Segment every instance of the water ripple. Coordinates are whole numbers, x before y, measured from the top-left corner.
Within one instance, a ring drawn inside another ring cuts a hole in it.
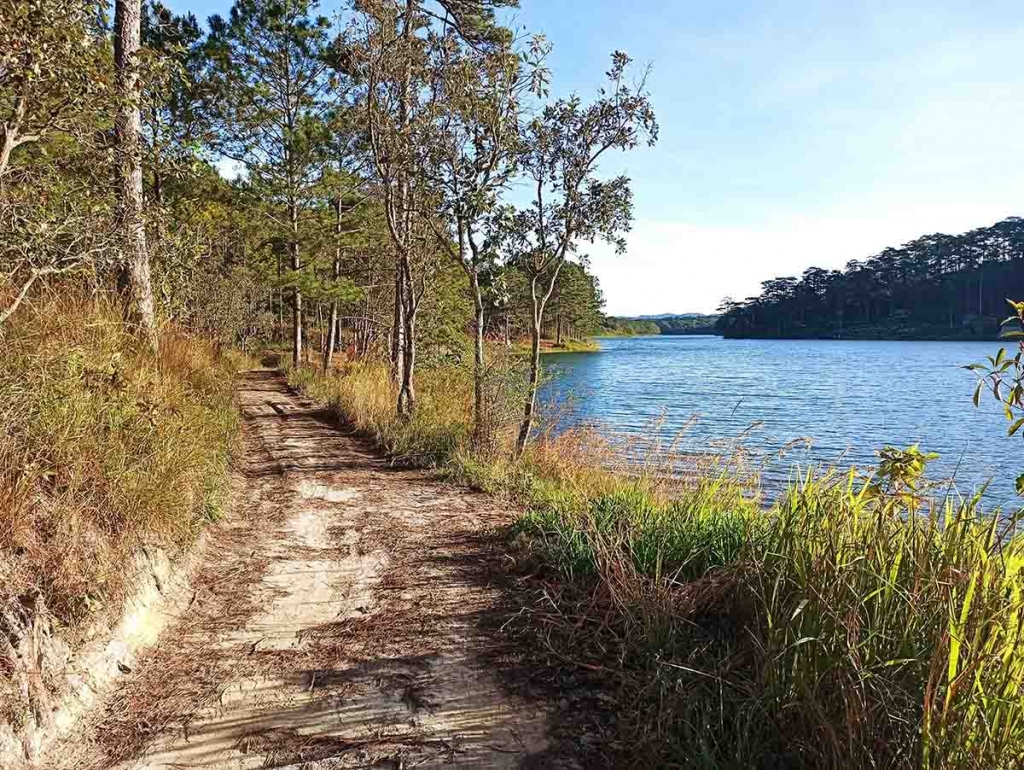
[[[666,432],[676,432],[697,412],[701,418],[687,431],[686,443],[696,450],[736,437],[757,421],[764,423],[742,439],[745,447],[767,456],[795,438],[813,438],[810,450],[795,450],[770,466],[765,479],[778,481],[790,477],[793,466],[821,462],[868,467],[876,462],[875,451],[885,444],[905,446],[915,443],[942,456],[931,466],[933,478],[954,477],[958,488],[966,493],[992,478],[989,496],[993,504],[1013,501],[1013,480],[1024,467],[1019,442],[1006,436],[1006,426],[997,404],[983,402],[980,410],[971,405],[974,376],[958,367],[981,360],[998,347],[996,343],[746,340],[727,340],[711,337],[648,337],[603,340],[601,353],[561,355],[547,367],[550,378],[542,395],[549,405],[563,405],[571,392],[570,421],[595,421],[619,432],[638,433],[664,415]]]

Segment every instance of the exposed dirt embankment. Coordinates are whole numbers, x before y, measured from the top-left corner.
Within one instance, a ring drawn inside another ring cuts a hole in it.
[[[142,547],[126,570],[125,584],[134,588],[119,613],[101,613],[88,628],[76,630],[76,645],[69,644],[67,630],[54,620],[40,594],[25,595],[20,602],[0,609],[0,664],[13,696],[0,721],[0,768],[45,766],[44,758],[49,745],[74,730],[80,718],[99,705],[120,677],[134,668],[137,654],[155,643],[166,626],[187,607],[190,575],[206,556],[207,538],[203,538],[183,557],[173,561],[161,547]]]
[[[502,608],[503,592],[494,582],[502,557],[493,533],[510,515],[484,496],[441,485],[419,472],[391,468],[368,446],[332,423],[330,416],[290,393],[279,375],[259,371],[248,376],[240,393],[246,421],[246,461],[236,484],[231,517],[209,535],[204,558],[195,571],[187,604],[153,647],[124,675],[106,706],[73,738],[52,751],[48,766],[74,768],[441,767],[566,767],[574,764],[548,736],[547,704],[510,693],[502,683],[501,646],[493,630]]]

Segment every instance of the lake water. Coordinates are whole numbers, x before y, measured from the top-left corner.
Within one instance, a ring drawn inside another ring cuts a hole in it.
[[[1024,444],[1019,436],[1007,437],[1004,416],[991,396],[976,410],[971,401],[975,376],[959,367],[996,353],[999,342],[959,342],[728,340],[716,337],[662,336],[601,339],[602,352],[552,355],[544,359],[549,379],[542,394],[549,407],[557,407],[564,422],[594,422],[617,434],[638,434],[663,415],[667,432],[674,433],[696,416],[696,421],[686,429],[684,444],[688,451],[715,450],[760,423],[742,438],[743,446],[765,457],[794,439],[810,438],[810,446],[789,450],[782,459],[772,460],[763,476],[768,487],[792,475],[794,467],[816,462],[867,467],[878,462],[874,452],[886,444],[905,447],[915,443],[941,457],[929,465],[929,478],[954,478],[958,491],[968,493],[991,477],[988,503],[1013,505],[1015,476],[1024,469]]]

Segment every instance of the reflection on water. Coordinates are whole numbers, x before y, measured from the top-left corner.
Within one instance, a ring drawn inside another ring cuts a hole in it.
[[[542,397],[563,422],[595,422],[617,433],[636,434],[648,430],[652,422],[663,418],[662,434],[667,438],[686,427],[682,448],[688,451],[723,451],[739,437],[744,446],[762,458],[799,439],[807,438],[770,463],[763,477],[768,485],[791,476],[794,466],[818,462],[865,467],[876,463],[874,451],[886,444],[905,446],[918,442],[923,449],[941,454],[930,466],[931,478],[954,478],[958,490],[966,495],[990,478],[989,498],[992,503],[1012,503],[1015,476],[1024,469],[1021,437],[1007,437],[1005,421],[997,404],[991,400],[974,409],[971,398],[975,376],[959,367],[997,351],[999,343],[953,342],[726,340],[715,337],[662,337],[602,339],[601,353],[561,354],[544,361],[550,378]]]

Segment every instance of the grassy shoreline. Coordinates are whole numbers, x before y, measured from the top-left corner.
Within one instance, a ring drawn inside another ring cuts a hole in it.
[[[550,344],[541,348],[541,353],[546,355],[566,353],[597,352],[601,350],[600,342],[595,338],[580,340],[568,340],[560,344]]]
[[[904,466],[888,466],[872,480],[827,470],[805,476],[770,507],[746,494],[743,480],[729,464],[709,464],[690,485],[663,485],[655,471],[627,478],[608,469],[608,443],[590,431],[540,436],[521,463],[512,463],[501,449],[478,453],[469,443],[471,380],[454,367],[425,373],[420,382],[420,409],[408,422],[394,420],[388,371],[381,364],[358,364],[328,378],[308,370],[289,373],[290,381],[376,439],[394,458],[433,467],[449,479],[510,499],[524,512],[509,535],[510,554],[522,567],[522,580],[537,590],[538,605],[526,607],[512,627],[530,643],[540,665],[579,676],[597,671],[614,727],[604,737],[610,757],[651,767],[1014,768],[1024,753],[1024,537],[1001,531],[1000,519],[980,512],[975,501],[930,503],[914,492],[915,481]]]
[[[567,340],[560,344],[549,340],[543,340],[540,351],[542,355],[549,355],[565,353],[597,352],[601,350],[600,342],[596,337],[579,340]],[[514,350],[524,354],[530,354],[530,343],[526,341],[514,344]]]

